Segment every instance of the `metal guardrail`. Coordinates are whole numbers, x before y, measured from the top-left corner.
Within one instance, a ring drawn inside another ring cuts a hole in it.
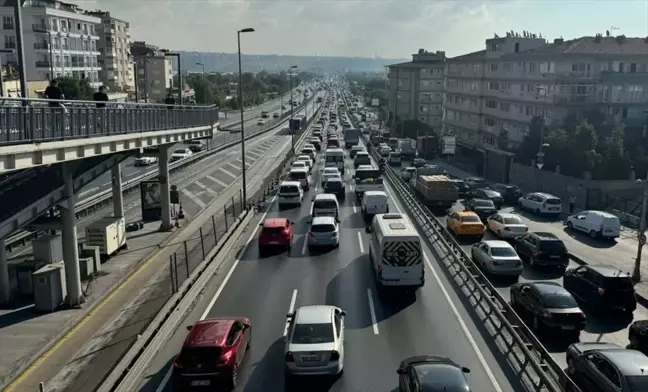
[[[91,196],[85,199],[78,201],[76,205],[76,219],[87,216],[104,207],[112,202],[112,189],[107,189]],[[239,144],[240,140],[227,142],[220,146],[193,155],[181,161],[170,163],[169,168],[170,173],[194,164],[210,156],[223,150]],[[13,234],[5,239],[5,245],[9,251],[16,246],[22,246],[33,239],[44,233],[41,231],[35,231],[23,230]],[[122,186],[122,194],[127,195],[135,191],[139,191],[139,185],[141,181],[155,178],[159,172],[156,168],[141,175],[124,182]],[[245,140],[249,140],[271,131],[275,130],[281,126],[288,114],[286,114],[280,121],[280,122],[258,132],[248,135]],[[312,103],[312,97],[302,105],[296,108],[297,112],[307,105]]]
[[[424,238],[448,270],[454,282],[467,297],[478,317],[484,322],[484,326],[492,335],[501,351],[515,369],[516,373],[526,375],[526,382],[535,391],[546,391],[557,392],[565,390],[572,392],[581,391],[554,360],[546,349],[466,253],[426,206],[421,203],[411,189],[391,167],[387,166],[385,172],[389,183],[407,207],[407,211],[415,218],[414,222],[425,235]],[[362,135],[372,157],[377,161],[381,158],[372,144]],[[353,116],[347,113],[353,125],[356,126]]]
[[[5,105],[17,99],[4,98],[0,100],[0,146],[6,146],[30,143],[36,143],[136,133],[213,126],[219,122],[219,109],[215,106],[190,106],[143,104],[127,104],[109,105],[104,108],[96,108],[96,101],[94,106],[84,106],[84,100],[77,105],[66,106],[66,101],[45,101],[59,104],[63,106]]]

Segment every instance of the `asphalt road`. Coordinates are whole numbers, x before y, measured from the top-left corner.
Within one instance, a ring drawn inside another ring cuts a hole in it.
[[[491,354],[490,345],[470,316],[439,264],[425,246],[427,281],[414,298],[385,297],[377,294],[367,257],[368,236],[350,185],[347,185],[347,197],[341,208],[341,243],[338,249],[310,254],[304,245],[311,204],[305,201],[300,208],[280,211],[273,202],[266,217],[286,217],[295,222],[295,238],[290,252],[259,258],[254,227],[248,244],[224,276],[216,276],[205,289],[194,316],[204,311],[206,317],[230,315],[249,317],[253,323],[253,344],[246,359],[237,391],[283,391],[283,335],[286,322],[285,316],[294,301],[295,307],[316,304],[327,304],[339,306],[347,311],[344,375],[332,385],[306,385],[303,390],[360,391],[392,391],[397,385],[396,367],[404,357],[423,354],[446,355],[472,369],[468,379],[479,392],[520,390],[518,379],[496,355]],[[179,350],[186,333],[183,325],[153,361],[141,384],[140,391],[172,391],[168,380],[168,369]],[[392,198],[390,210],[403,212],[403,206]],[[314,184],[319,184],[320,161],[313,175]],[[312,198],[319,190],[314,186],[307,196]],[[189,318],[184,324],[191,324],[196,320]]]
[[[281,112],[281,102],[282,98],[277,98],[256,107],[248,109],[244,112],[245,130],[245,134],[253,134],[261,130],[276,124],[278,120],[273,118],[266,119],[266,125],[256,125],[262,111],[268,111],[271,117],[274,112]],[[87,198],[95,194],[106,190],[111,187],[110,172],[106,172],[80,189],[79,199]],[[121,164],[123,177],[125,181],[138,176],[154,167],[141,166],[137,167],[134,164],[134,157],[129,157]],[[212,147],[216,147],[233,141],[240,138],[240,133],[218,132],[213,139],[209,142]],[[230,128],[241,123],[239,113],[230,113],[227,119],[221,119],[221,129]],[[171,148],[180,148],[184,145],[180,143]]]
[[[605,249],[606,244],[594,241],[584,236],[566,231],[562,222],[550,219],[543,218],[521,211],[516,207],[506,206],[499,211],[517,213],[528,227],[530,232],[552,232],[561,238],[570,252],[574,252],[579,255],[584,254],[588,256],[583,258],[593,264],[606,264],[606,260],[613,260],[621,254],[623,247],[622,240],[615,246]],[[622,321],[608,318],[600,319],[588,314],[586,330],[580,333],[580,341],[587,342],[599,341],[612,342],[625,347],[628,343],[628,324]],[[537,270],[525,263],[523,272],[519,281],[554,281],[562,284],[562,272],[555,270]],[[564,350],[569,342],[553,340],[545,336],[540,336],[539,338],[558,363],[566,367]],[[510,286],[513,282],[497,279],[491,279],[503,299],[510,300]],[[639,305],[634,314],[634,319],[648,319],[648,310]],[[466,254],[470,255],[471,242],[463,240],[460,243]],[[457,211],[464,210],[461,200],[453,206],[452,210]],[[497,239],[493,233],[487,231],[484,240],[493,240]],[[436,216],[445,227],[447,216]],[[571,261],[568,268],[574,268],[580,266]],[[404,162],[402,167],[406,167],[408,163]],[[454,174],[449,170],[449,174]],[[616,252],[617,256],[613,256]]]

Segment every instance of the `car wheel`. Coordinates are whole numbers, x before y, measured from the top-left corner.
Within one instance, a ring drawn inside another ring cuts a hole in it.
[[[499,230],[497,231],[497,235],[500,239],[502,235],[501,230]]]
[[[592,230],[590,232],[590,236],[592,239],[596,239],[598,237],[598,233],[596,231]]]
[[[574,229],[573,224],[572,222],[567,222],[567,228],[571,230],[573,230]]]

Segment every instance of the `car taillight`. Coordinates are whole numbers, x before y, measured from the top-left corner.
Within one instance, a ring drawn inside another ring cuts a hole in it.
[[[382,271],[383,269],[381,265],[380,264],[377,268],[378,274],[378,278],[381,279],[382,279]]]
[[[547,318],[551,318],[552,316],[553,315],[549,312],[544,312],[543,315],[543,317]]]
[[[535,253],[536,255],[540,255],[545,253],[544,251],[540,250],[536,250]]]
[[[307,235],[309,238],[313,236],[312,232],[308,232]]]
[[[338,352],[334,350],[335,351],[332,351],[330,358],[331,361],[338,361],[340,358],[340,356]]]
[[[332,237],[338,237],[339,233],[339,232],[336,231],[332,233]]]
[[[173,367],[177,369],[182,369],[183,367],[183,366],[180,362],[176,361],[173,363]]]
[[[285,356],[285,361],[288,362],[294,362],[294,357],[292,352],[287,352]]]
[[[491,260],[489,263],[492,265],[497,265],[501,264],[499,262],[495,260]]]
[[[222,353],[220,358],[220,362],[223,364],[227,363],[232,357],[234,353],[234,350],[229,350]]]
[[[605,289],[601,288],[598,288],[598,292],[600,295],[604,295],[605,293]]]

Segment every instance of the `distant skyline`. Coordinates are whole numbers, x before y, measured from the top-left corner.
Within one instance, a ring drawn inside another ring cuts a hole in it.
[[[236,29],[254,27],[258,32],[243,35],[242,50],[248,54],[274,54],[312,56],[316,54],[325,56],[403,58],[421,48],[431,51],[444,50],[450,57],[483,49],[485,39],[512,30],[520,32],[526,30],[552,40],[561,36],[568,39],[584,36],[592,36],[614,27],[613,35],[648,36],[648,0],[455,0],[451,1],[391,0],[255,0],[68,0],[86,9],[103,9],[118,17],[131,23],[132,40],[143,40],[162,47],[177,50],[236,53]]]

